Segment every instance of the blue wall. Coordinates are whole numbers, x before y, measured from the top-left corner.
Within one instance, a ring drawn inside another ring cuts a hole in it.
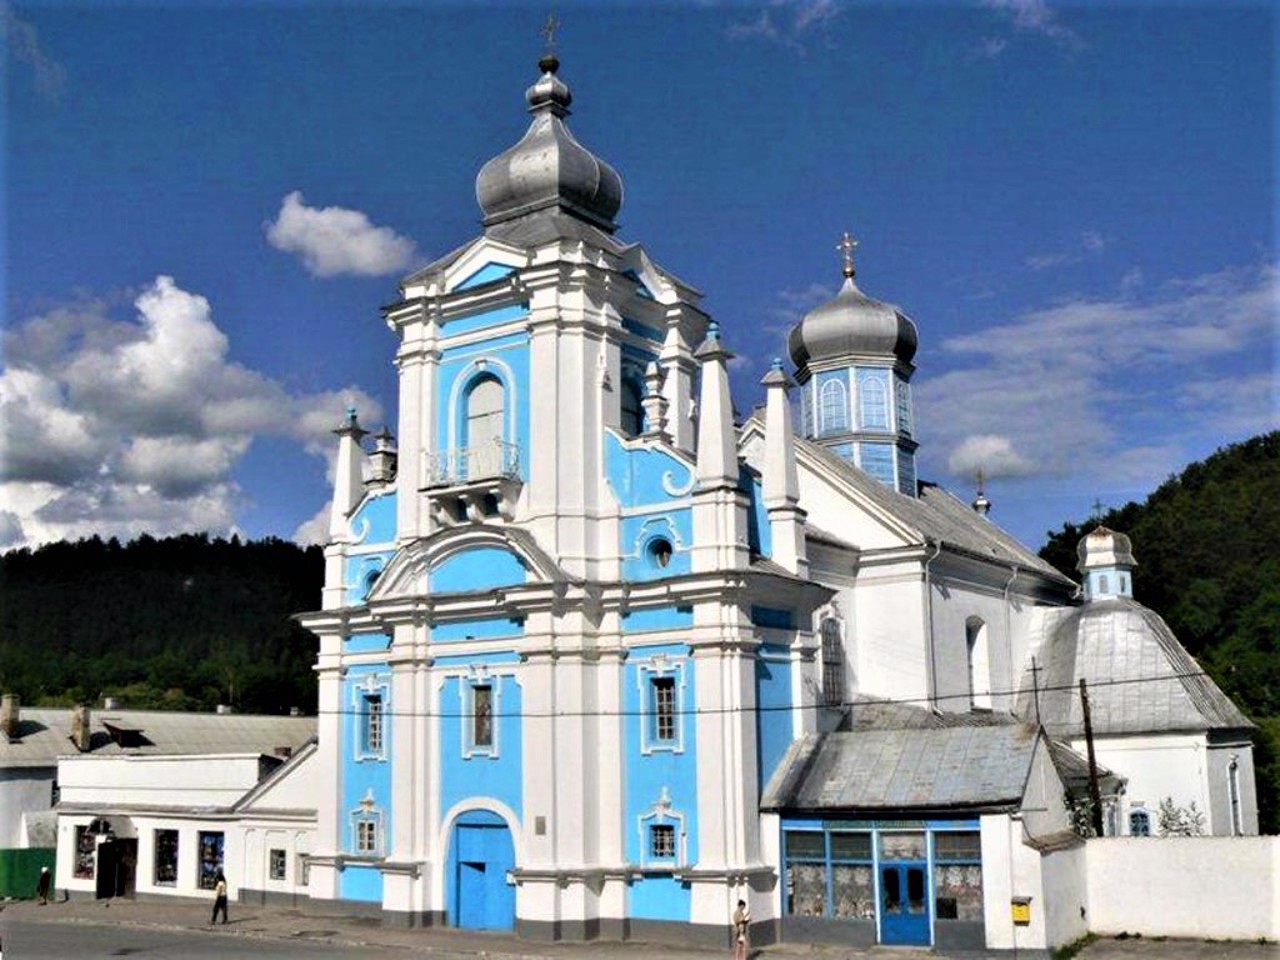
[[[785,645],[762,644],[758,651],[756,665],[757,689],[757,757],[761,789],[769,779],[793,740],[792,712],[792,664],[789,650]]]
[[[693,539],[692,508],[683,507],[650,514],[635,515],[623,517],[620,526],[620,547],[623,552],[622,574],[625,580],[643,581],[659,579],[691,572],[691,548]],[[666,567],[662,567],[656,562],[649,548],[656,539],[664,539],[674,548]]]
[[[468,756],[463,740],[466,704],[463,697],[462,685],[468,682],[467,677],[455,676],[445,678],[440,697],[441,804],[444,812],[461,802],[475,797],[488,797],[505,804],[519,815],[522,810],[522,691],[513,674],[518,659],[513,652],[497,654],[437,658],[437,668],[447,669],[465,664],[488,664],[490,681],[494,686],[497,697],[494,706],[495,751],[492,756],[473,752]]]
[[[628,633],[663,630],[675,630],[691,628],[693,624],[693,611],[691,606],[669,606],[661,607],[632,609],[621,616],[621,628],[624,633]]]
[[[644,832],[645,818],[664,796],[670,801],[670,811],[683,817],[685,868],[698,863],[697,825],[697,733],[694,706],[697,702],[693,660],[684,645],[668,643],[633,648],[624,668],[624,709],[625,803],[623,828],[628,862],[652,868],[658,866],[648,856]],[[634,917],[688,921],[691,901],[688,889],[668,876],[650,876],[635,882],[631,888],[631,912]],[[648,699],[648,680],[660,666],[653,658],[664,654],[667,668],[676,678],[678,721],[680,726],[679,747],[655,746],[645,730],[652,719]]]
[[[452,435],[461,446],[461,427],[465,412],[465,387],[470,380],[481,372],[476,364],[486,360],[483,373],[494,376],[503,384],[507,414],[505,439],[521,447],[521,475],[527,477],[527,453],[530,440],[530,387],[528,335],[521,333],[496,337],[483,343],[449,347],[442,351],[437,392],[437,425],[439,450],[447,449]],[[503,322],[524,313],[523,305],[517,308],[504,308],[464,320],[455,320],[446,325],[445,335],[459,332],[458,325],[483,326]],[[514,434],[509,418],[513,403],[515,411]],[[454,386],[460,379],[458,395],[454,398]],[[450,407],[451,399],[456,401],[457,407]]]
[[[661,448],[639,445],[628,448],[618,436],[612,433],[606,433],[606,464],[607,478],[620,504],[625,507],[664,504],[687,497],[691,493],[694,479],[694,465]]]
[[[475,547],[452,554],[432,569],[430,576],[430,589],[432,593],[471,592],[526,582],[528,572],[520,558],[510,551],[497,547]]]
[[[391,715],[394,705],[391,695],[391,675],[387,663],[350,665],[341,685],[342,733],[341,806],[338,812],[339,848],[349,855],[356,855],[352,814],[362,809],[361,800],[372,795],[376,810],[381,813],[381,839],[383,855],[388,851],[392,820],[391,799],[391,758],[394,747]],[[358,740],[362,733],[363,719],[358,705],[362,691],[372,676],[383,699],[384,714],[383,733],[383,748],[379,757],[359,756]],[[381,876],[377,869],[348,865],[340,880],[341,896],[347,899],[381,901]],[[386,638],[375,635],[365,635],[347,642],[375,643]]]
[[[510,266],[493,262],[490,262],[468,276],[451,289],[456,290],[464,290],[481,286],[509,276],[515,272],[515,268]]]

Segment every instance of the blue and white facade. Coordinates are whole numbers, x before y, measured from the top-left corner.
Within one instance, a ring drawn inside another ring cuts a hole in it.
[[[658,937],[722,944],[734,903],[747,899],[762,938],[785,934],[797,876],[807,876],[817,921],[841,922],[832,893],[814,893],[815,863],[828,878],[851,855],[863,867],[906,850],[892,826],[909,817],[921,839],[924,901],[933,904],[934,865],[972,869],[974,851],[998,851],[1007,893],[1011,844],[1022,843],[1007,798],[943,810],[761,810],[766,787],[800,740],[850,728],[850,711],[869,698],[911,699],[943,714],[1014,710],[1014,678],[1054,610],[1070,603],[1074,585],[946,492],[917,483],[909,381],[916,329],[902,314],[857,292],[849,263],[845,290],[792,333],[804,437],[792,426],[791,380],[775,360],[762,415],[734,424],[722,330],[699,307],[700,294],[614,235],[623,186],[616,172],[577,143],[564,124],[571,98],[550,56],[527,94],[532,120],[523,139],[483,167],[475,185],[486,225],[483,235],[405,279],[384,318],[398,340],[398,449],[385,429],[368,452],[354,410],[341,429],[322,607],[302,620],[319,638],[319,816],[309,871],[311,897],[355,903],[410,922],[505,930],[545,938]],[[971,938],[998,946],[1012,941],[1006,900],[983,899],[980,862]],[[872,902],[869,940],[938,943],[934,907],[903,936]]]

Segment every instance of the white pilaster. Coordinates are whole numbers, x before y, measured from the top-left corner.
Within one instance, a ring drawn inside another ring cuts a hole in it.
[[[765,446],[762,483],[764,500],[771,527],[772,559],[793,574],[808,576],[808,565],[805,540],[805,512],[798,507],[799,490],[791,407],[787,395],[791,382],[783,371],[781,361],[775,358],[772,368],[762,381],[767,391]]]

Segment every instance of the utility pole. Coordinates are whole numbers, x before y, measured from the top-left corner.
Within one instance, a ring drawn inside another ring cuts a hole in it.
[[[1091,821],[1095,836],[1103,837],[1103,825],[1102,808],[1088,694],[1086,681],[1082,677],[1079,682],[1082,705],[1083,720],[1087,750],[1089,781],[1089,794],[1091,806]]]

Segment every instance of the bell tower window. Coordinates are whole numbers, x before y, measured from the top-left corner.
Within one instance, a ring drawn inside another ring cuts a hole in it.
[[[825,381],[821,386],[819,396],[820,406],[819,410],[820,434],[825,435],[847,432],[849,428],[847,393],[844,383],[837,379],[833,378]]]

